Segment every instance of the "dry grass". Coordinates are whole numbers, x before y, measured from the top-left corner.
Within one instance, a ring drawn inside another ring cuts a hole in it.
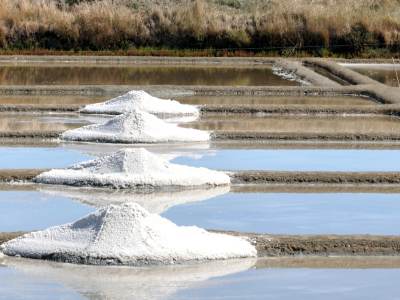
[[[138,2],[130,0],[114,0],[114,6],[110,0],[84,2],[70,6],[59,0],[0,0],[0,45],[4,48],[30,48],[35,47],[71,49],[124,49],[143,46],[179,48],[237,48],[304,47],[315,46],[350,45],[349,47],[333,48],[333,52],[361,52],[369,48],[366,44],[382,44],[394,51],[399,51],[400,35],[400,0],[244,0],[237,0],[233,2],[217,0],[201,0],[189,1],[169,0],[157,5],[153,2]]]

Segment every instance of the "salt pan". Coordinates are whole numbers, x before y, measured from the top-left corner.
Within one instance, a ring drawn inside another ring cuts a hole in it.
[[[237,237],[207,232],[194,226],[190,227],[179,227],[168,220],[157,215],[149,213],[139,205],[134,203],[126,203],[121,205],[110,205],[75,222],[24,235],[1,245],[0,250],[7,255],[51,260],[75,263],[116,265],[138,265],[161,264],[176,262],[187,262],[234,258],[255,257],[257,253],[255,247],[245,240]]]
[[[211,140],[209,132],[192,129],[181,128],[173,124],[169,124],[146,112],[136,109],[131,113],[118,116],[101,125],[90,125],[67,131],[60,135],[60,139],[70,141],[102,142],[115,143],[159,143],[182,142],[202,142]]]
[[[195,106],[182,104],[173,100],[164,100],[152,96],[143,91],[131,91],[126,94],[102,103],[91,104],[86,106],[80,111],[81,113],[96,114],[111,114],[115,115],[127,113],[132,113],[137,109],[153,114],[160,115],[196,115],[200,112]]]
[[[56,169],[40,174],[32,180],[37,183],[60,184],[78,186],[93,186],[119,188],[141,188],[184,187],[230,185],[230,177],[224,173],[203,168],[198,168],[172,164],[166,160],[153,154],[142,148],[135,149],[123,149],[110,156],[107,156],[73,165],[65,169]]]

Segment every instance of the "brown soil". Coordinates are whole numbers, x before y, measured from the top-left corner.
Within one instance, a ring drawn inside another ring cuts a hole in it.
[[[60,134],[64,132],[65,131],[35,131],[31,130],[33,131],[0,131],[0,138],[44,138],[49,139],[54,138],[58,138]]]
[[[269,114],[366,114],[393,115],[400,116],[400,105],[394,105],[367,106],[349,105],[344,106],[338,105],[271,105],[265,106],[257,105],[259,106],[247,105],[205,105],[200,108],[201,112],[208,114],[219,114],[223,113],[228,114],[254,114],[258,113]]]
[[[323,133],[291,132],[281,132],[277,133],[271,132],[256,132],[222,131],[216,131],[211,133],[211,137],[212,141],[239,140],[280,140],[303,141],[309,140],[310,141],[378,141],[382,142],[391,141],[400,141],[400,133],[335,133],[327,132]]]
[[[18,232],[0,232],[0,245],[8,241],[16,238],[23,235],[32,232],[30,231],[26,232],[20,231]]]
[[[1,169],[0,172],[0,182],[11,181],[31,181],[33,178],[42,173],[51,170],[49,169]]]
[[[391,256],[400,255],[400,236],[384,236],[362,235],[267,235],[248,233],[241,233],[226,231],[217,231],[209,230],[212,232],[217,232],[235,236],[248,237],[257,250],[259,256],[326,256],[330,255],[347,256]]]
[[[300,184],[298,183],[307,184],[400,184],[400,172],[298,172],[294,171],[290,172],[286,171],[227,171],[227,172],[231,178],[231,184]]]
[[[80,105],[70,104],[1,104],[0,107],[0,112],[74,112],[78,111],[81,107]]]

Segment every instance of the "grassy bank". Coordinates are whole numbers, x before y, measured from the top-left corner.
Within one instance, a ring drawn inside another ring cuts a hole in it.
[[[208,56],[299,56],[386,58],[400,52],[400,0],[230,0],[166,0],[159,2],[128,0],[79,1],[75,0],[0,0],[0,40],[1,54],[70,55],[74,54],[87,55]],[[182,49],[207,49],[205,50],[180,50]]]

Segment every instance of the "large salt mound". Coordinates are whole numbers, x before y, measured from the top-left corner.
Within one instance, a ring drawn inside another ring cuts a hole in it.
[[[52,260],[65,262],[91,264],[137,265],[160,264],[175,262],[187,262],[233,258],[254,257],[257,253],[255,247],[248,242],[240,238],[221,234],[211,233],[194,226],[188,227],[179,227],[168,220],[155,214],[150,214],[139,205],[134,203],[126,203],[121,205],[110,205],[75,222],[24,235],[1,245],[0,249],[4,254],[12,256],[19,255],[23,257]]]
[[[99,209],[111,204],[120,204],[130,202],[139,204],[150,213],[160,214],[173,206],[191,202],[202,201],[228,193],[230,190],[230,186],[220,186],[207,188],[185,189],[166,189],[162,190],[134,189],[103,189],[83,188],[71,186],[51,185],[35,185],[36,189],[41,192],[53,196],[61,196],[66,197],[76,202]]]
[[[99,142],[118,143],[159,143],[182,142],[201,142],[210,140],[210,134],[207,132],[193,129],[181,128],[173,124],[169,124],[146,112],[136,109],[131,113],[118,116],[101,125],[90,125],[67,131],[60,135],[60,139],[64,140],[73,141]]]
[[[224,173],[203,168],[198,168],[172,164],[158,156],[153,154],[142,148],[137,149],[123,149],[117,152],[113,155],[100,158],[73,165],[65,169],[56,169],[40,174],[32,180],[38,183],[74,185],[75,186],[93,186],[119,188],[146,188],[179,187],[211,186],[226,185],[230,184],[230,177]]]
[[[182,104],[173,100],[164,100],[152,96],[143,91],[131,91],[126,94],[102,103],[91,104],[86,106],[80,111],[81,113],[98,114],[117,114],[132,113],[136,108],[152,114],[161,115],[196,115],[200,112],[195,106]]]

